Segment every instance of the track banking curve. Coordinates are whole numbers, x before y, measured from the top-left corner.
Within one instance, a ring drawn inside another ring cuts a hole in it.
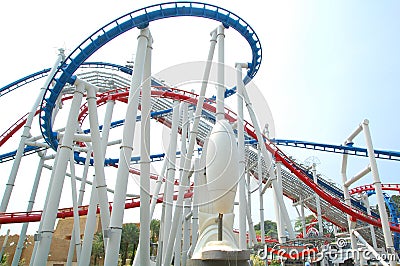
[[[134,28],[145,28],[153,21],[167,18],[189,16],[206,18],[221,22],[226,27],[232,27],[246,39],[249,44],[252,51],[252,57],[246,77],[243,79],[246,85],[257,73],[261,63],[262,55],[261,45],[258,36],[249,24],[235,14],[227,10],[214,5],[197,2],[170,2],[168,3],[158,4],[146,7],[129,13],[114,20],[98,30],[81,43],[64,61],[65,67],[59,69],[52,78],[55,84],[53,88],[48,87],[42,101],[41,106],[40,120],[42,133],[47,143],[55,150],[57,146],[57,141],[53,133],[51,120],[53,108],[58,97],[65,84],[74,82],[73,74],[82,63],[90,56],[103,46],[116,37]],[[228,95],[234,93],[235,89],[227,90]]]

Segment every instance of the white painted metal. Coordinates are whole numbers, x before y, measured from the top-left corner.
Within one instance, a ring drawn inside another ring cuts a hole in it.
[[[87,92],[87,100],[89,115],[90,128],[92,143],[96,183],[97,184],[96,188],[97,190],[100,210],[100,214],[102,227],[103,232],[108,229],[110,221],[110,215],[108,199],[107,192],[107,187],[105,179],[104,164],[104,155],[101,138],[99,130],[98,116],[97,111],[97,103],[96,92],[99,90],[96,87],[83,81],[80,81],[85,84],[85,88]],[[105,249],[107,246],[107,239],[104,239],[104,243]]]
[[[36,196],[43,168],[43,167],[45,160],[44,156],[46,152],[47,151],[43,152],[39,152],[40,159],[32,188],[31,193],[26,211],[28,212],[32,211]],[[24,245],[26,237],[26,235],[29,223],[24,223],[21,229],[21,231],[19,235],[19,238],[14,255],[12,263],[12,266],[18,266]]]
[[[371,170],[374,182],[373,182],[375,189],[375,193],[376,193],[379,212],[387,252],[395,256],[389,258],[389,263],[393,266],[397,264],[393,258],[397,257],[394,247],[392,235],[390,230],[388,217],[384,200],[384,196],[383,194],[381,181],[379,175],[376,159],[374,155],[374,149],[372,144],[372,140],[369,128],[369,121],[365,119],[361,125],[363,130],[366,143]]]
[[[149,35],[149,28],[141,29],[138,39],[138,42],[134,68],[132,77],[132,81],[129,94],[128,103],[123,130],[123,135],[119,159],[119,167],[118,167],[115,193],[113,207],[113,211],[111,215],[110,224],[108,232],[109,236],[109,245],[107,246],[105,258],[105,265],[116,265],[118,261],[118,256],[122,227],[125,197],[126,194],[130,160],[132,154],[134,134],[136,122],[136,118],[139,101],[140,87],[142,80],[144,69],[145,58]]]
[[[7,209],[14,185],[19,168],[22,156],[24,151],[25,145],[26,140],[30,137],[30,131],[34,116],[37,110],[45,92],[51,81],[51,78],[57,70],[60,63],[65,57],[63,49],[59,49],[59,53],[55,62],[42,88],[41,88],[37,98],[30,111],[26,120],[19,144],[16,153],[8,180],[6,186],[5,190],[0,206],[0,212],[5,212]]]
[[[363,193],[365,194],[361,194],[360,197],[362,200],[364,204],[366,209],[367,209],[367,214],[370,215],[371,215],[371,211],[369,202],[369,198],[368,198],[367,194]],[[375,232],[374,226],[370,224],[371,225],[369,225],[372,242],[372,245],[374,249],[377,249],[377,244]]]
[[[245,159],[244,126],[243,99],[244,86],[242,78],[242,68],[247,68],[247,64],[236,63],[236,75],[237,97],[237,132],[238,152],[239,180],[238,184],[239,188],[239,237],[239,248],[243,250],[247,248],[246,237],[246,208],[245,199],[246,195],[245,188]]]
[[[8,240],[10,232],[10,229],[7,229],[7,232],[3,242],[2,247],[0,251],[0,259],[2,259],[5,251],[5,249],[7,245]]]
[[[323,237],[324,236],[322,219],[321,206],[320,201],[320,197],[316,194],[315,196],[317,213],[318,227],[319,233],[319,237]],[[318,179],[316,171],[316,164],[314,163],[313,162],[312,167],[313,180],[315,184],[318,184]]]
[[[379,260],[381,264],[385,266],[389,266],[389,264],[384,260],[384,256],[381,256],[375,249],[375,248],[370,245],[355,229],[354,231],[353,229],[352,234],[354,234],[361,243],[365,245],[368,250],[375,256],[375,258]],[[390,265],[392,265],[391,262]]]
[[[216,120],[218,121],[224,119],[225,113],[224,106],[225,80],[225,72],[224,74],[225,68],[225,61],[224,40],[225,36],[224,33],[224,29],[225,27],[221,24],[216,28],[217,34],[218,54],[217,77],[217,83],[216,106]]]
[[[163,222],[163,241],[168,240],[170,235],[172,218],[173,196],[175,179],[176,163],[177,138],[178,132],[179,119],[180,109],[180,105],[178,101],[174,101],[172,121],[172,125],[170,137],[170,141],[167,159],[168,160],[167,177],[165,184],[165,189],[163,205],[165,209],[165,216]],[[165,257],[167,245],[163,245],[163,249],[164,259]]]
[[[366,175],[371,172],[371,167],[369,164],[366,168],[358,173],[352,178],[348,180],[344,183],[344,186],[349,187],[354,183],[359,180]]]
[[[73,137],[78,124],[77,118],[79,113],[79,109],[84,93],[84,84],[78,83],[75,90],[68,118],[64,137],[63,137],[61,146],[59,147],[57,163],[54,170],[54,179],[49,190],[49,198],[48,198],[46,211],[42,217],[42,228],[40,233],[41,237],[40,241],[38,245],[38,250],[33,265],[41,266],[46,264],[48,256],[55,223],[61,194],[70,153],[73,149]]]
[[[250,100],[247,93],[245,89],[243,94],[247,109],[250,116],[253,127],[254,127],[258,142],[261,148],[262,155],[267,164],[270,165],[269,169],[270,179],[274,188],[278,188],[280,187],[278,183],[277,178],[272,178],[274,175],[271,165],[272,165],[271,159],[265,145],[257,119]],[[277,195],[276,199],[279,206],[282,217],[286,222],[286,224],[289,235],[290,238],[294,238],[294,231],[292,226],[290,220],[286,207],[283,201],[282,192],[274,191]],[[277,174],[281,174],[282,172],[277,170]]]
[[[181,214],[179,209],[181,208],[183,200],[184,188],[183,189],[184,183],[181,181],[187,182],[189,174],[194,146],[196,142],[197,133],[200,121],[201,114],[203,105],[205,98],[205,94],[210,74],[211,65],[216,44],[216,33],[215,31],[211,33],[210,47],[203,76],[201,88],[198,98],[194,120],[189,136],[189,143],[187,155],[181,158],[181,160],[184,160],[184,167],[182,173],[180,177],[180,188],[178,194],[178,196],[175,207],[176,206],[173,219],[173,225],[170,236],[168,243],[167,253],[165,257],[165,264],[171,263],[173,250],[172,247],[175,242],[175,238],[177,229],[177,224],[180,219],[179,216]]]
[[[150,142],[151,94],[151,63],[152,39],[150,31],[147,46],[145,63],[143,77],[143,81],[141,99],[141,131],[140,154],[140,197],[141,201],[140,214],[140,225],[139,248],[138,254],[140,259],[139,261],[140,265],[150,265],[150,210],[147,205],[150,203]]]
[[[262,167],[261,152],[259,147],[258,149],[258,166],[257,170],[259,182],[259,202],[260,208],[259,206],[260,212],[260,231],[261,243],[265,243],[265,236],[264,217],[264,205],[262,189],[263,175],[262,171]]]
[[[80,219],[78,211],[77,193],[76,188],[75,168],[74,161],[74,155],[72,151],[70,153],[70,165],[71,177],[70,177],[72,197],[73,207],[73,230],[71,236],[70,247],[68,254],[67,261],[67,265],[72,265],[73,255],[75,254],[73,253],[74,247],[76,251],[76,253],[77,261],[79,264],[81,252],[80,224]]]

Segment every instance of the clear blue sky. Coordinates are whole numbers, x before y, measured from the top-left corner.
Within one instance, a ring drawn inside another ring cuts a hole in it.
[[[235,1],[206,1],[233,11],[249,23],[260,37],[263,50],[263,61],[259,72],[254,81],[268,102],[274,119],[276,137],[335,144],[341,144],[344,140],[363,119],[369,119],[375,149],[400,150],[398,112],[400,73],[400,41],[399,37],[400,23],[399,12],[400,2],[396,1],[254,1]],[[0,87],[19,78],[52,65],[59,47],[64,47],[69,52],[94,31],[115,18],[136,9],[158,2],[154,1],[38,1],[7,1],[0,3],[1,46],[0,53]],[[199,45],[196,40],[203,40],[216,24],[209,22],[196,23],[189,20],[172,20],[154,23],[153,28],[155,59],[154,70],[158,71],[173,64],[205,59],[207,46]],[[284,149],[303,161],[310,156],[317,156],[322,162],[319,169],[330,178],[340,184],[340,155],[325,154],[306,150]],[[4,113],[0,118],[0,132],[4,130],[14,121],[30,108],[30,98],[15,99],[7,95],[1,99],[0,109]],[[136,32],[122,37],[121,44],[129,48],[121,54],[118,44],[112,45],[95,55],[95,59],[122,64],[131,58],[135,50]],[[231,37],[226,45],[228,56],[238,56],[226,60],[233,62],[248,60],[249,54],[247,46],[240,46],[242,40]],[[398,182],[400,163],[379,161],[382,182],[391,183]],[[353,175],[367,165],[366,159],[352,159]],[[2,171],[0,186],[3,190],[8,175]],[[358,138],[355,145],[365,147],[363,139]],[[371,183],[371,177],[359,183]]]

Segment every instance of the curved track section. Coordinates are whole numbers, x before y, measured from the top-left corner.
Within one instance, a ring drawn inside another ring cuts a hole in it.
[[[249,82],[256,74],[261,64],[262,53],[260,41],[257,35],[248,23],[235,14],[227,10],[213,5],[196,2],[181,2],[177,3],[167,3],[154,5],[137,10],[127,14],[113,21],[101,28],[90,36],[77,47],[64,61],[65,67],[58,70],[53,78],[54,86],[52,89],[48,88],[42,102],[41,107],[42,111],[40,115],[42,133],[47,143],[55,150],[57,146],[57,141],[53,135],[51,120],[53,108],[58,97],[65,84],[73,82],[72,75],[83,62],[100,48],[116,37],[133,28],[144,28],[148,26],[150,22],[157,20],[174,17],[190,16],[195,17],[201,17],[221,22],[227,27],[232,27],[237,31],[246,39],[250,46],[252,51],[252,57],[250,67],[244,80],[245,84]]]

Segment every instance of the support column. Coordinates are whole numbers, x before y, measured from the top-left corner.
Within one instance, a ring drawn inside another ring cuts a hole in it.
[[[319,237],[323,237],[323,229],[322,218],[321,209],[320,198],[318,194],[315,195],[317,213],[318,227],[319,233]],[[312,167],[313,180],[315,184],[318,184],[318,178],[316,172],[316,164],[314,163],[313,162]]]
[[[59,204],[63,186],[66,171],[70,153],[73,151],[73,139],[78,123],[77,118],[79,114],[79,109],[84,93],[84,85],[78,82],[73,98],[70,111],[68,118],[64,136],[63,135],[62,143],[58,151],[58,157],[54,172],[54,179],[50,188],[46,211],[42,219],[42,229],[39,233],[41,238],[38,247],[37,254],[35,258],[34,265],[40,266],[45,265],[48,257],[51,242]]]
[[[210,48],[208,56],[206,63],[204,74],[202,80],[202,84],[198,99],[194,120],[192,128],[190,132],[189,143],[188,151],[186,156],[180,159],[184,159],[184,166],[180,180],[180,186],[177,199],[176,204],[173,221],[173,225],[168,243],[167,253],[165,257],[165,261],[166,265],[170,264],[172,260],[173,246],[175,242],[175,238],[177,230],[177,223],[179,222],[181,213],[184,193],[186,188],[184,187],[187,182],[191,166],[191,161],[198,131],[199,124],[205,98],[205,94],[210,74],[211,66],[212,61],[216,43],[216,32],[214,31],[211,33]]]
[[[390,265],[395,266],[397,261],[392,259],[393,257],[397,257],[394,247],[392,235],[390,230],[388,217],[384,200],[384,194],[383,196],[382,186],[377,166],[376,160],[374,156],[374,149],[372,144],[372,140],[368,124],[369,124],[369,121],[365,119],[361,125],[363,129],[370,163],[371,170],[374,182],[375,191],[377,196],[377,200],[380,218],[382,226],[382,230],[384,235],[385,243],[388,254],[393,254],[394,256],[389,259]]]
[[[149,28],[141,29],[138,39],[138,44],[134,68],[130,90],[125,120],[125,124],[123,130],[123,135],[119,159],[119,165],[117,173],[117,177],[113,207],[113,211],[111,215],[110,224],[108,232],[109,238],[109,243],[107,246],[105,258],[105,265],[117,265],[122,229],[124,206],[126,195],[129,171],[130,160],[133,148],[133,142],[136,123],[136,118],[139,101],[140,87],[143,75],[145,58],[149,35]]]
[[[58,69],[59,64],[65,57],[63,49],[59,49],[59,53],[57,57],[56,61],[49,73],[47,78],[43,86],[40,91],[38,96],[30,111],[26,120],[19,144],[16,153],[8,180],[6,186],[5,190],[0,206],[0,212],[6,212],[15,182],[17,174],[23,154],[26,140],[29,138],[30,134],[31,126],[37,109],[51,81],[51,79]]]
[[[239,181],[238,185],[239,201],[239,248],[243,250],[247,249],[246,236],[246,207],[245,176],[245,154],[244,131],[244,121],[243,102],[243,98],[244,84],[242,78],[242,68],[247,68],[247,64],[236,63],[236,72],[237,96],[237,134],[239,165]]]
[[[221,25],[217,27],[217,34],[218,54],[217,77],[217,82],[218,82],[217,86],[216,105],[216,119],[217,121],[221,120],[225,118],[224,106],[225,82],[225,76],[224,69],[225,65],[224,58],[224,39],[225,37],[224,32],[224,28],[225,28],[221,23]]]
[[[45,160],[44,156],[46,152],[46,151],[42,152],[39,152],[40,159],[37,170],[36,174],[32,188],[30,197],[26,211],[27,212],[28,212],[32,211],[36,196],[43,168],[43,167]],[[26,234],[29,223],[24,223],[21,230],[15,253],[13,258],[12,265],[13,266],[18,266],[23,249],[26,237]]]

